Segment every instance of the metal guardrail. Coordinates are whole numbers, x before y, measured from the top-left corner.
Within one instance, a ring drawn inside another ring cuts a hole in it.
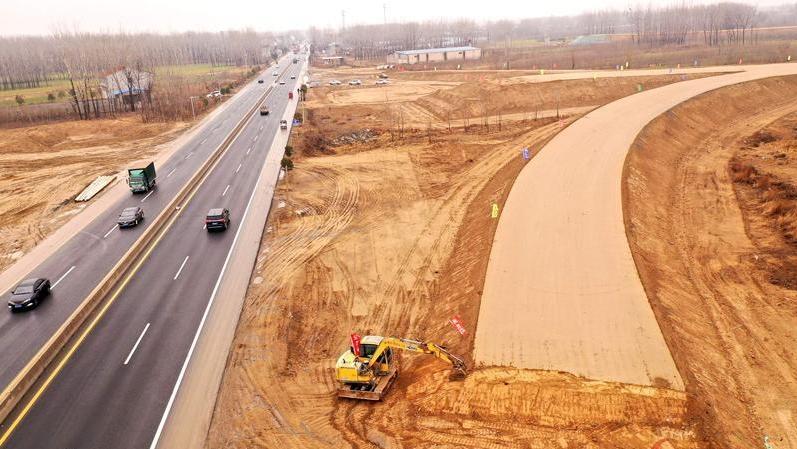
[[[198,188],[202,181],[229,147],[245,126],[254,116],[260,104],[274,90],[271,85],[246,113],[215,151],[208,158],[164,209],[151,223],[138,239],[67,319],[0,394],[0,422],[4,422],[15,409],[29,391],[39,380],[42,375],[82,327],[93,313],[113,291],[124,287],[122,280],[135,268],[140,257],[147,254],[147,251],[160,235],[165,234],[174,218],[184,206],[183,202],[190,198],[193,191]]]

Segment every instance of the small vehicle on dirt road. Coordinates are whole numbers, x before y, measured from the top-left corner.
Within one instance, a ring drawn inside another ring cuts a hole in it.
[[[8,306],[11,312],[31,309],[35,307],[50,293],[51,285],[49,280],[44,278],[35,278],[25,280],[18,285],[12,292],[8,302]]]
[[[144,218],[144,213],[142,208],[137,206],[129,207],[124,209],[120,214],[117,221],[120,229],[124,228],[137,226]]]
[[[349,85],[354,86],[358,86],[362,84],[362,81],[358,79],[353,79],[348,82]]]
[[[375,82],[376,85],[386,85],[390,84],[389,80],[385,79],[380,79]]]
[[[230,214],[228,209],[224,208],[214,208],[209,210],[205,219],[206,228],[208,232],[216,231],[217,230],[226,231],[230,223]]]
[[[328,82],[329,85],[333,86],[337,86],[342,84],[341,81],[333,79]]]

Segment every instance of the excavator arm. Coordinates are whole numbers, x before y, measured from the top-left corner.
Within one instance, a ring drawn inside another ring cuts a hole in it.
[[[379,345],[374,353],[371,357],[367,365],[370,370],[386,349],[390,348],[419,353],[432,355],[439,359],[451,364],[457,377],[465,377],[467,373],[466,365],[462,359],[452,354],[444,347],[432,343],[401,338],[389,337],[385,337]]]

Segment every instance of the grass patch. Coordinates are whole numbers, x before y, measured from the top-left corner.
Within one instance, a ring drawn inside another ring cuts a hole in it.
[[[18,105],[16,101],[16,95],[23,96],[25,105],[68,101],[68,93],[70,85],[68,80],[55,80],[49,82],[44,86],[32,88],[24,88],[0,91],[0,107],[15,107]],[[52,93],[55,98],[52,102],[48,98],[48,93]],[[65,96],[58,98],[59,91],[63,91]]]

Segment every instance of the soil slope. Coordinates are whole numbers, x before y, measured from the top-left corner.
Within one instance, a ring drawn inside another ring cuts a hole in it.
[[[638,136],[628,156],[624,172],[623,195],[626,228],[634,259],[649,299],[691,398],[690,414],[701,419],[705,438],[718,447],[762,447],[766,438],[777,448],[797,448],[797,338],[797,303],[795,259],[795,190],[797,135],[797,97],[784,94],[797,91],[797,77],[785,77],[736,85],[711,92],[679,106],[656,119]]]

